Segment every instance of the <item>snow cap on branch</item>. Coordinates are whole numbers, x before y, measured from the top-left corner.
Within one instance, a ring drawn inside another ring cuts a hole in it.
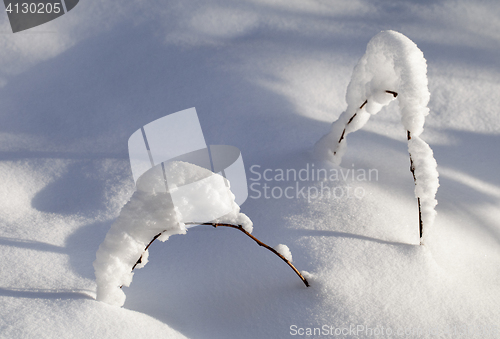
[[[412,156],[413,166],[415,177],[415,197],[420,198],[422,223],[426,226],[423,230],[422,244],[424,243],[427,235],[427,230],[429,226],[433,224],[436,215],[435,206],[437,205],[437,201],[435,198],[439,185],[436,159],[434,159],[433,152],[427,143],[419,137],[413,137],[408,142],[408,148],[409,152]]]
[[[280,244],[276,246],[273,248],[287,260],[291,262],[293,261],[292,258],[292,254],[288,247],[289,246],[287,246],[283,244]]]
[[[315,145],[314,153],[317,158],[328,160],[339,166],[346,149],[346,135],[364,126],[371,115],[375,114],[397,97],[400,109],[402,123],[407,132],[408,146],[415,184],[415,196],[419,199],[420,223],[423,239],[428,227],[432,226],[436,213],[434,209],[437,203],[435,197],[439,184],[437,166],[433,153],[428,144],[419,137],[423,130],[425,118],[429,113],[428,104],[430,97],[428,86],[426,61],[421,50],[408,38],[402,34],[394,31],[383,31],[370,40],[365,53],[355,67],[346,93],[347,108],[332,125],[330,132],[321,138]]]
[[[199,215],[196,207],[204,209],[201,214],[206,217],[211,210],[226,210],[229,205],[228,213],[216,219],[219,222],[241,224],[248,232],[252,232],[252,223],[247,216],[239,212],[239,207],[234,201],[234,197],[229,189],[229,182],[224,178],[204,168],[185,162],[172,162],[165,165],[165,173],[161,165],[154,167],[142,175],[137,182],[137,188],[130,200],[122,209],[118,218],[114,223],[97,251],[94,266],[97,283],[97,300],[113,305],[122,306],[125,300],[125,295],[120,286],[130,286],[133,275],[132,268],[142,268],[147,262],[148,253],[144,248],[157,236],[158,240],[165,241],[173,234],[185,234],[187,230],[185,223],[192,222],[204,222],[212,220],[196,220],[190,219]],[[196,185],[185,192],[195,190],[196,194],[188,194],[183,197],[179,196],[174,207],[171,192],[193,181]],[[164,174],[169,182],[169,186],[173,188],[167,193]],[[204,197],[205,201],[199,201],[200,197]]]
[[[354,69],[347,91],[346,99],[348,104],[348,112],[354,113],[366,99],[366,112],[373,115],[379,112],[381,108],[393,100],[394,96],[386,91],[398,93],[398,99],[402,117],[402,123],[405,129],[411,132],[414,137],[422,134],[425,118],[429,113],[427,106],[431,95],[428,90],[427,71],[426,61],[422,52],[415,43],[401,33],[389,30],[381,32],[371,39],[367,46],[366,52]]]
[[[339,165],[345,152],[345,136],[363,127],[371,116],[378,113],[385,106],[397,97],[401,113],[401,120],[405,129],[411,132],[412,136],[419,136],[423,131],[425,117],[430,113],[427,107],[430,97],[428,86],[426,61],[421,50],[408,38],[402,34],[394,31],[383,31],[370,40],[365,53],[355,67],[346,94],[347,108],[331,126],[331,131],[317,142],[315,146],[315,154],[318,158],[328,160]]]

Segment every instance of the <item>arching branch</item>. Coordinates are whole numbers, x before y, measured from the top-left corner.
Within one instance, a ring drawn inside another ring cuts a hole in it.
[[[421,209],[421,205],[420,198],[417,196],[419,215],[419,231],[420,239],[422,239],[423,231],[423,225]],[[357,111],[348,121],[338,141],[339,145],[345,137],[346,130],[348,126],[353,120],[357,116]],[[411,153],[410,154],[410,170],[413,176],[414,181],[415,185],[417,182],[415,174],[415,170]],[[385,92],[394,96],[395,99],[398,95],[396,91],[387,90]],[[366,99],[359,108],[360,111],[363,107],[369,102]],[[407,131],[407,141],[411,140],[411,135],[410,131]],[[334,151],[334,156],[336,153]]]
[[[305,285],[306,287],[310,286],[306,278],[297,270],[293,264],[280,253],[273,248],[264,243],[245,230],[241,225],[237,225],[222,223],[205,223],[189,222],[185,224],[194,225],[202,225],[213,226],[214,228],[221,227],[226,227],[233,228],[239,230],[256,242],[260,246],[264,247],[275,254],[288,264],[289,267],[298,275]],[[163,233],[159,233],[153,238],[145,248],[144,253],[150,246],[150,245]],[[136,266],[142,262],[142,255],[137,261],[132,268],[132,272]]]

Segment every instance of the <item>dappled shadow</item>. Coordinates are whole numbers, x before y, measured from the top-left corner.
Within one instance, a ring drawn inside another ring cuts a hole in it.
[[[83,213],[92,215],[102,209],[106,197],[103,190],[104,180],[95,175],[91,162],[104,158],[127,159],[127,138],[141,126],[170,113],[196,106],[207,144],[229,144],[241,149],[247,170],[254,163],[276,168],[297,166],[297,160],[309,162],[306,152],[329,129],[329,125],[300,115],[290,97],[271,91],[253,80],[280,80],[271,67],[281,67],[282,54],[292,54],[298,59],[318,60],[318,55],[338,54],[352,56],[352,65],[362,56],[369,38],[385,27],[398,29],[409,17],[399,15],[403,9],[392,7],[387,16],[396,20],[381,23],[377,13],[361,19],[352,14],[341,16],[274,10],[274,14],[286,20],[293,16],[312,26],[320,22],[335,21],[346,27],[337,33],[327,32],[317,37],[292,31],[264,30],[265,25],[255,28],[251,35],[225,39],[217,45],[175,46],[164,44],[154,25],[125,23],[80,43],[63,53],[13,78],[0,92],[0,100],[10,112],[0,117],[1,132],[44,137],[60,151],[0,152],[0,160],[49,158],[76,159],[67,172],[36,194],[31,203],[38,211],[68,215]],[[304,316],[303,309],[320,303],[317,291],[302,288],[301,283],[283,263],[236,232],[217,230],[203,231],[196,229],[181,237],[175,236],[165,244],[155,243],[151,250],[150,263],[136,273],[133,285],[125,290],[128,296],[126,307],[149,314],[192,336],[225,338],[244,337],[281,337],[292,321],[314,324],[315,315]],[[415,246],[347,232],[325,230],[287,229],[286,214],[302,210],[278,209],[269,201],[248,200],[241,209],[255,221],[254,234],[267,243],[290,242],[297,268],[309,270],[316,265],[308,261],[311,250],[297,245],[301,236],[339,237],[393,246]],[[68,237],[64,248],[44,243],[0,237],[0,245],[67,254],[72,269],[84,278],[94,279],[92,261],[112,221],[91,223],[81,227]],[[495,184],[500,180],[485,167],[463,162],[463,146],[475,161],[487,159],[489,168],[500,164],[490,156],[497,153],[499,138],[466,133],[456,135],[464,141],[462,145],[433,146],[438,164],[445,164]],[[396,165],[406,177],[403,185],[388,176],[377,183],[397,196],[412,197],[413,187],[404,137],[399,141],[372,132],[360,131],[349,136],[348,154],[392,151],[400,157]],[[420,44],[430,65],[435,61],[455,60],[491,66],[492,54],[471,61],[471,54],[482,54],[480,49],[440,47],[431,43]],[[18,290],[0,289],[0,295],[27,298],[91,298],[83,292],[44,290]],[[455,196],[453,202],[469,203],[498,202],[478,192],[472,197]],[[357,158],[356,166],[385,166],[374,154]],[[259,61],[240,72],[233,69],[246,63],[248,54]],[[276,316],[269,319],[259,319],[263,309],[271,309]],[[266,58],[277,60],[269,69],[259,68]],[[442,179],[440,190],[446,190],[452,183]],[[482,153],[475,151],[485,144],[493,145]],[[301,319],[287,319],[295,310]],[[336,73],[336,65],[331,64],[331,71]],[[446,203],[437,207],[446,209]],[[334,102],[332,106],[346,104]]]
[[[500,200],[500,178],[497,174],[500,163],[500,158],[492,155],[497,154],[500,146],[500,135],[444,129],[438,132],[454,141],[444,144],[430,144],[438,165],[438,173],[440,168],[453,169],[456,173],[466,175],[465,179],[458,180],[443,170],[439,177],[440,186],[437,193],[438,204],[436,208],[437,212],[456,214],[456,210],[467,211],[468,215],[476,222],[474,227],[480,227],[500,243],[500,228],[498,223],[492,223],[477,206],[497,206]],[[349,144],[345,158],[348,165],[352,161],[359,166],[366,166],[377,167],[382,169],[388,165],[393,167],[392,171],[383,170],[380,174],[381,179],[376,183],[399,196],[413,197],[413,180],[409,171],[409,163],[406,142],[403,138],[397,140],[365,130],[361,130],[349,135],[348,140]],[[390,151],[401,156],[392,156],[393,161],[389,164],[380,161],[379,155]],[[397,180],[396,175],[401,175],[406,180]]]
[[[63,247],[37,241],[28,240],[13,238],[4,237],[0,237],[0,245],[28,249],[33,250],[50,252],[59,253],[66,253],[66,249]]]
[[[106,221],[104,222],[98,222],[80,227],[74,232],[69,235],[65,242],[65,246],[59,246],[37,241],[5,237],[0,237],[0,246],[6,246],[29,250],[57,253],[67,256],[70,265],[69,268],[76,274],[80,276],[91,280],[95,279],[93,266],[92,266],[98,247],[103,241],[112,221]]]
[[[443,165],[468,174],[473,177],[486,181],[500,187],[500,177],[498,174],[498,168],[500,168],[500,157],[496,156],[500,147],[500,135],[496,134],[488,134],[469,131],[463,131],[447,129],[442,129],[441,134],[454,136],[455,142],[448,145],[431,145],[435,155],[438,160],[438,166]]]
[[[96,258],[96,253],[100,245],[104,240],[105,236],[109,229],[112,222],[111,220],[104,222],[98,222],[80,227],[67,238],[65,244],[71,269],[77,274],[83,277],[91,280],[95,279],[93,263]]]
[[[4,151],[0,151],[0,161],[6,161],[26,159],[70,159],[81,160],[100,159],[98,160],[107,159],[127,159],[128,161],[128,157],[124,154],[121,155],[116,153],[105,153],[91,154],[84,152],[62,152],[40,151],[29,151],[23,150],[21,151],[14,151],[10,152]]]
[[[91,161],[79,161],[69,166],[69,167],[64,175],[46,186],[34,196],[31,202],[32,207],[40,211],[52,213],[67,214],[65,215],[74,214],[97,213],[105,204],[104,187],[104,179],[92,174],[97,170]]]

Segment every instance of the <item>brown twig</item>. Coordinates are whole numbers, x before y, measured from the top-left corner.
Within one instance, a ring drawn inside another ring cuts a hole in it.
[[[144,252],[145,253],[147,251],[150,246],[163,232],[162,232],[158,234],[149,242],[149,244],[145,247]],[[142,259],[143,255],[141,255],[141,256],[134,265],[133,264],[132,271],[133,271],[138,264],[142,263]]]
[[[417,197],[419,213],[419,225],[420,239],[422,239],[423,231],[423,225],[421,209],[421,204],[420,199],[421,198]],[[345,137],[345,133],[348,125],[353,121],[357,114],[357,111],[349,120],[346,125],[338,141],[339,145]],[[416,184],[415,168],[414,169],[413,160],[411,154],[410,155],[410,170],[412,174],[414,179],[414,183]],[[395,99],[398,95],[398,93],[394,91],[386,90],[385,92],[389,94],[392,94]],[[361,106],[360,105],[359,110],[363,109],[363,108],[368,102],[366,99]],[[407,137],[408,141],[411,140],[411,135],[410,131],[407,131]],[[336,151],[332,154],[336,155]]]
[[[147,251],[150,246],[163,232],[161,232],[153,237],[153,238],[148,244],[145,248],[143,254],[141,256],[133,266],[131,270],[131,271],[135,271],[134,270],[138,264],[142,263],[142,259],[145,252]],[[124,286],[122,285],[119,287],[121,288]]]
[[[344,138],[347,127],[353,120],[356,117],[357,113],[355,113],[349,120],[346,125],[342,133],[340,138],[339,139],[338,143],[340,144],[341,142]],[[365,102],[359,107],[360,111],[367,103],[367,100],[365,100]],[[334,155],[336,154],[336,151],[335,150]]]
[[[294,265],[281,254],[273,248],[264,243],[245,230],[241,225],[237,225],[221,223],[206,223],[188,222],[184,224],[197,225],[207,225],[212,226],[215,228],[220,226],[223,227],[227,227],[237,229],[241,231],[253,240],[260,246],[264,247],[272,252],[278,256],[289,265],[296,274],[300,277],[304,284],[308,287],[310,286],[307,280],[294,266]],[[150,246],[163,232],[156,235],[149,243],[145,248],[144,251],[145,253]],[[142,258],[144,253],[137,261],[132,268],[132,272],[136,266],[142,262]]]
[[[385,92],[393,95],[395,99],[398,95],[398,93],[393,91],[386,90]]]
[[[310,286],[307,280],[295,267],[292,263],[281,254],[273,248],[264,243],[245,230],[241,225],[237,225],[221,223],[196,223],[185,223],[187,224],[191,224],[204,225],[213,226],[214,228],[219,227],[226,227],[233,228],[239,230],[256,242],[258,245],[263,247],[269,250],[278,256],[287,263],[290,268],[301,278],[306,287]]]
[[[355,117],[356,117],[357,113],[355,113],[349,120],[346,125],[338,141],[339,145],[343,139],[344,139],[346,130],[348,125],[352,122]],[[398,93],[393,91],[386,90],[385,92],[391,94],[396,98],[398,95]],[[363,109],[364,106],[368,103],[367,98],[359,108],[359,110]],[[335,155],[336,154],[336,150],[333,154]]]
[[[422,219],[421,206],[420,199],[421,198],[417,197],[419,213],[419,225],[420,239],[422,239],[423,231],[423,224]],[[415,185],[416,185],[417,180],[416,179],[415,172],[415,168],[413,162],[411,152],[410,155],[410,170],[413,176]],[[410,141],[411,139],[411,135],[410,131],[407,131],[407,140]]]

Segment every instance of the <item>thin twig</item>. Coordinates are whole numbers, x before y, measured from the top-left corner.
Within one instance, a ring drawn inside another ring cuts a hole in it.
[[[356,116],[357,115],[357,111],[349,120],[346,124],[346,125],[338,141],[339,145],[343,139],[344,139],[346,130],[348,125],[351,123]],[[384,91],[389,94],[391,94],[396,98],[398,95],[398,93],[393,91],[388,90]],[[359,108],[359,110],[363,109],[364,106],[368,103],[367,98]],[[336,152],[336,150],[334,153],[335,156]]]
[[[154,236],[153,238],[148,244],[145,248],[143,253],[137,261],[133,266],[131,270],[131,271],[135,271],[134,270],[138,264],[142,263],[142,259],[144,254],[148,249],[150,246],[164,231]],[[119,287],[121,288],[124,286],[122,285]]]
[[[417,197],[419,213],[419,225],[420,239],[422,239],[423,231],[423,225],[421,209],[421,204],[420,199],[421,198]],[[338,141],[339,145],[345,137],[346,130],[348,125],[353,121],[357,114],[357,111],[349,120],[346,125]],[[413,176],[415,185],[417,181],[415,174],[415,170],[412,157],[410,152],[410,170]],[[395,99],[398,95],[398,93],[394,91],[386,90],[385,92],[389,94],[392,94]],[[359,108],[359,110],[363,109],[364,106],[368,103],[367,98]],[[411,136],[410,131],[407,131],[407,137],[408,141],[411,140]],[[332,152],[335,156],[336,152],[336,151]]]
[[[418,202],[419,216],[419,225],[420,239],[422,239],[423,231],[423,226],[421,208],[420,197],[417,197]],[[417,182],[415,173],[415,169],[411,153],[409,153],[410,157],[410,170],[413,176],[415,185],[416,185]],[[411,139],[411,135],[410,131],[407,131],[407,140],[410,141]]]
[[[281,254],[273,248],[264,243],[245,230],[241,225],[237,225],[221,223],[206,223],[188,222],[184,224],[195,225],[207,225],[212,226],[215,228],[220,226],[223,227],[228,227],[240,230],[241,231],[252,239],[260,246],[264,247],[272,252],[278,256],[290,266],[296,274],[300,277],[304,284],[308,287],[310,286],[306,278],[296,269],[294,265]],[[146,252],[150,246],[163,232],[161,232],[154,237],[145,248],[143,252]],[[132,272],[136,266],[142,262],[143,253],[137,261],[132,268]],[[122,288],[122,286],[119,287]]]
[[[147,251],[150,246],[163,232],[162,232],[158,234],[149,242],[149,244],[145,247],[144,252],[145,253]],[[142,259],[143,255],[141,255],[141,256],[134,265],[133,264],[132,271],[133,271],[138,264],[142,263]]]
[[[237,225],[221,223],[197,223],[193,222],[191,223],[185,223],[188,224],[205,225],[212,226],[215,228],[220,226],[225,227],[233,228],[239,230],[256,242],[258,245],[263,247],[269,250],[278,256],[287,263],[290,268],[301,278],[306,287],[310,286],[307,280],[295,267],[292,263],[281,254],[273,248],[264,243],[245,230],[241,225]]]
[[[385,92],[391,94],[396,98],[398,95],[398,93],[393,91],[386,90]]]
[[[357,113],[355,113],[349,120],[346,124],[346,125],[342,133],[340,138],[339,139],[338,143],[340,144],[341,142],[344,138],[347,127],[353,120],[356,117]],[[366,99],[365,101],[359,108],[360,110],[366,105],[368,101]],[[336,150],[334,153],[335,156],[336,152]]]

